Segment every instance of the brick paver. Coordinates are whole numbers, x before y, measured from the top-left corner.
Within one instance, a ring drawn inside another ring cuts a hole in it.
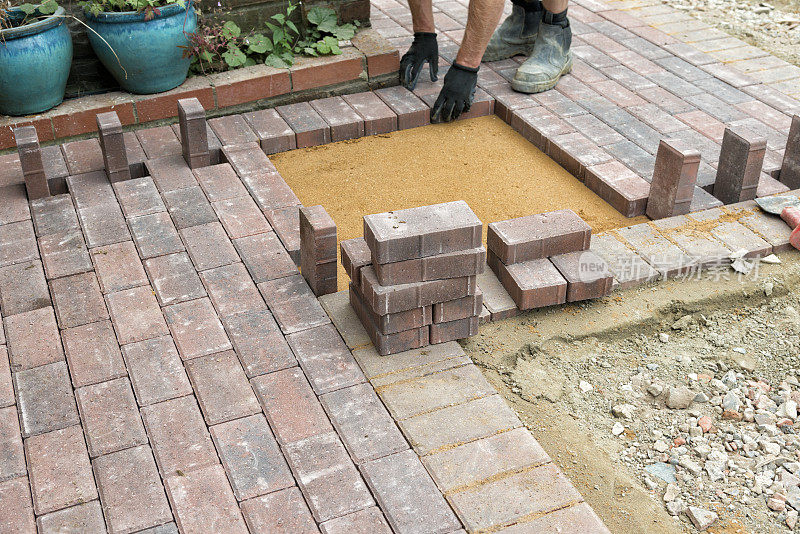
[[[75,394],[85,433],[90,456],[95,457],[138,445],[144,444],[147,440],[130,383],[126,377],[76,389]]]
[[[312,534],[320,532],[301,493],[296,486],[242,502],[241,507],[246,523],[252,532],[264,533],[284,530],[288,532],[300,534]]]
[[[106,298],[112,321],[121,345],[160,336],[169,333],[166,323],[151,289],[144,286],[109,294]]]
[[[57,362],[26,370],[13,373],[14,387],[17,393],[17,399],[23,436],[30,436],[64,428],[80,422],[67,369],[66,361]]]
[[[231,345],[221,323],[208,297],[165,307],[164,312],[169,328],[182,359],[187,360],[201,356],[220,352],[230,349]]]
[[[134,391],[139,405],[144,406],[191,394],[193,390],[187,376],[174,343],[171,337],[167,336],[129,344],[122,347],[122,351]]]
[[[20,428],[16,408],[12,406],[0,409],[0,481],[4,481],[10,479],[26,475],[27,471]]]
[[[82,532],[104,532],[106,527],[101,506],[98,500],[94,500],[87,503],[80,504],[75,506],[43,515],[37,518],[37,523],[38,531],[43,534],[55,534],[72,530]]]
[[[12,370],[17,371],[31,368],[59,361],[65,359],[53,308],[46,307],[31,311],[6,317],[4,321],[7,334],[8,351]]]
[[[194,359],[186,363],[188,373],[207,423],[212,425],[260,412],[259,404],[248,382],[240,363],[232,350]]]
[[[32,534],[37,532],[33,507],[31,499],[31,493],[27,477],[19,477],[0,483],[0,499],[5,504],[0,512],[0,527],[10,532],[17,532],[25,534]]]

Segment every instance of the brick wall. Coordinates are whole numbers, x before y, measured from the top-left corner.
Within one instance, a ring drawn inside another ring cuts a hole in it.
[[[85,27],[72,19],[68,24],[72,34],[74,49],[73,61],[66,92],[67,98],[115,90],[119,86],[98,60],[90,46]],[[264,28],[264,22],[276,13],[284,11],[289,3],[285,0],[219,0],[221,7],[220,13],[213,15],[222,20],[233,20],[246,31],[255,28]],[[370,5],[369,0],[313,0],[303,3],[303,9],[307,10],[316,5],[326,5],[337,10],[341,23],[359,21],[362,25],[369,24]],[[81,8],[76,5],[64,5],[66,10],[81,18]],[[207,0],[201,9],[207,9],[212,4],[216,5],[217,0]],[[299,22],[300,16],[298,12],[295,19]]]

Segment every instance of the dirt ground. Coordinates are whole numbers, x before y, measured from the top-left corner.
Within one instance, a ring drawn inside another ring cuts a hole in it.
[[[565,208],[572,208],[597,232],[640,222],[646,218],[627,219],[495,115],[447,124],[440,124],[287,152],[270,157],[279,172],[305,205],[323,204],[336,222],[339,240],[363,236],[362,217],[368,214],[464,199],[484,223]],[[340,265],[340,290],[346,288],[346,275]]]
[[[669,386],[683,383],[690,377],[727,367],[774,384],[798,372],[800,347],[800,291],[795,289],[800,278],[800,253],[781,253],[782,265],[763,265],[744,280],[731,271],[728,279],[677,280],[620,293],[589,303],[535,311],[511,319],[482,326],[480,334],[464,342],[466,350],[518,413],[537,439],[614,533],[656,533],[695,532],[685,516],[673,517],[666,512],[663,498],[665,482],[648,489],[642,453],[652,446],[653,436],[668,435],[674,418],[688,417],[685,410],[669,410],[635,389],[643,374]],[[709,532],[787,532],[780,515],[767,509],[762,495],[738,501],[712,484],[687,484],[688,503],[719,512],[721,518]],[[621,436],[613,436],[611,429],[616,420],[610,408],[622,399],[630,399],[638,411]],[[689,314],[692,327],[677,331],[669,325]],[[585,384],[593,385],[591,391],[580,390]],[[658,337],[668,332],[669,343]],[[700,407],[711,411],[710,403]]]

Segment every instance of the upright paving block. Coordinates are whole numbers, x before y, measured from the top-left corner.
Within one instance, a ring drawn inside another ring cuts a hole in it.
[[[592,228],[571,210],[566,209],[492,223],[488,225],[487,241],[488,247],[493,254],[506,265],[544,258],[557,254],[585,250],[589,247]]]
[[[700,153],[696,150],[677,140],[661,140],[656,157],[655,168],[651,185],[646,214],[652,219],[659,219],[689,213],[697,178],[697,174],[700,162]]]
[[[116,112],[112,111],[96,115],[96,120],[99,133],[99,141],[103,156],[104,165],[109,181],[113,183],[130,179],[131,176],[126,148],[122,130],[122,125]]]
[[[210,165],[210,156],[205,111],[197,97],[178,100],[178,113],[183,157],[191,169]]]
[[[792,189],[800,188],[800,115],[794,115],[789,132],[780,173],[780,181]]]
[[[597,165],[589,166],[584,169],[584,180],[587,186],[599,196],[605,200],[626,217],[635,217],[645,213],[651,188],[650,184],[640,176],[620,162],[615,160]]]
[[[49,185],[44,170],[41,151],[36,130],[34,126],[25,126],[14,129],[14,134],[29,200],[33,200],[45,197],[50,196],[50,192]]]
[[[301,272],[316,296],[337,292],[336,242],[336,224],[330,216],[321,205],[308,207],[303,207],[299,209],[300,223],[301,255]]]
[[[726,128],[723,139],[713,194],[725,204],[729,204],[754,199],[756,195],[766,148],[766,138],[743,128],[732,129]]]
[[[431,256],[467,249],[473,249],[481,246],[482,223],[463,200],[364,216],[364,237],[371,251],[374,263],[387,263]]]

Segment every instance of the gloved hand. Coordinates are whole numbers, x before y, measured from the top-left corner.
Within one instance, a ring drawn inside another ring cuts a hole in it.
[[[438,81],[438,46],[436,37],[437,33],[418,32],[414,34],[414,39],[409,49],[402,57],[400,63],[400,84],[412,91],[416,85],[424,63],[428,61],[431,81]]]
[[[477,81],[478,68],[466,67],[454,62],[445,76],[443,87],[431,111],[431,122],[447,122],[457,119],[464,112],[468,112],[474,97]]]

